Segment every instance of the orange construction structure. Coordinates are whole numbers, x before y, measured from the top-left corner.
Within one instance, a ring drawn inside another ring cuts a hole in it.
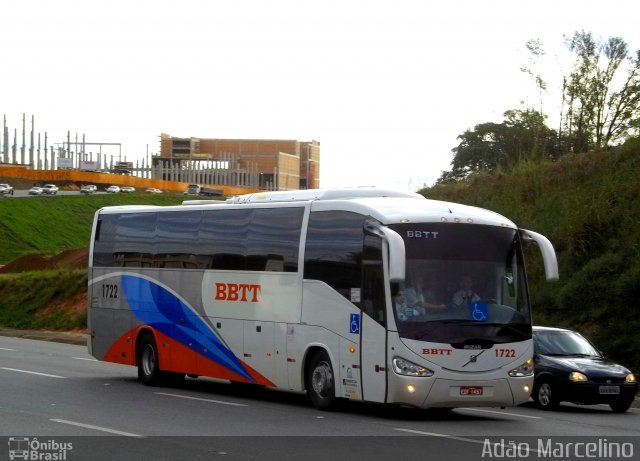
[[[141,178],[127,175],[81,171],[68,169],[62,170],[37,170],[29,169],[25,166],[7,165],[0,165],[0,177],[7,178],[16,178],[28,180],[34,183],[54,183],[63,187],[65,183],[74,184],[93,184],[127,186],[131,186],[142,189],[155,188],[170,192],[185,192],[189,183],[155,179]],[[202,184],[203,186],[221,190],[224,196],[237,195],[262,191],[258,189],[234,186]]]

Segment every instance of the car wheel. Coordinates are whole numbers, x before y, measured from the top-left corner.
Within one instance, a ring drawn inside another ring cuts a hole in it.
[[[534,391],[534,399],[539,407],[545,410],[551,410],[557,408],[559,402],[553,387],[549,381],[543,381],[538,385]]]
[[[334,406],[336,401],[334,376],[333,371],[329,357],[326,352],[322,352],[315,355],[312,360],[308,375],[307,384],[307,389],[309,398],[313,406],[320,410],[329,410]]]
[[[619,413],[623,413],[627,411],[631,406],[633,402],[633,400],[621,400],[619,401],[615,401],[610,403],[609,405],[613,412]]]

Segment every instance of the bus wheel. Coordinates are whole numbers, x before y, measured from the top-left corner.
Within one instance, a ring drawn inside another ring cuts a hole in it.
[[[336,400],[335,391],[334,375],[330,360],[326,352],[322,352],[315,355],[311,363],[307,383],[309,399],[314,407],[320,410],[328,410],[334,406]]]
[[[158,353],[157,347],[154,339],[151,334],[146,334],[141,338],[138,356],[138,378],[143,384],[152,386],[160,384],[161,378],[161,374],[159,366]]]

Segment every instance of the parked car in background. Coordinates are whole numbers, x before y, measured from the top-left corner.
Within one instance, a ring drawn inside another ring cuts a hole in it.
[[[42,195],[43,191],[43,190],[41,187],[35,186],[30,189],[29,188],[28,194],[31,195]]]
[[[96,192],[97,192],[97,186],[95,185],[85,185],[81,187],[80,192],[81,193],[88,194],[92,194]]]
[[[109,186],[106,190],[107,193],[119,193],[121,190],[119,186],[113,185],[111,186]]]
[[[2,184],[0,184],[0,195],[12,195],[14,194],[14,190],[13,187],[8,184],[4,183]]]
[[[154,193],[159,194],[157,193],[162,193],[164,192],[160,189],[156,188],[148,188],[147,187],[146,192],[150,193]]]
[[[42,193],[48,195],[56,195],[59,189],[56,185],[52,184],[45,184],[42,188]]]
[[[581,404],[608,404],[614,412],[626,412],[632,404],[638,389],[638,383],[633,373],[625,367],[605,358],[593,344],[577,332],[567,329],[533,326],[534,350],[534,386],[532,397],[539,407],[546,409],[554,409],[563,401]]]
[[[120,188],[121,193],[122,192],[135,192],[135,187],[129,186],[124,186]]]

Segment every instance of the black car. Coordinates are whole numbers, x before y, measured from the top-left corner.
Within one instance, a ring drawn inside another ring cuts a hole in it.
[[[636,378],[630,370],[605,358],[597,348],[579,333],[568,329],[533,326],[534,348],[534,386],[532,397],[539,407],[546,409],[555,409],[561,401],[583,404],[608,404],[614,412],[625,412],[630,408],[638,389]]]

